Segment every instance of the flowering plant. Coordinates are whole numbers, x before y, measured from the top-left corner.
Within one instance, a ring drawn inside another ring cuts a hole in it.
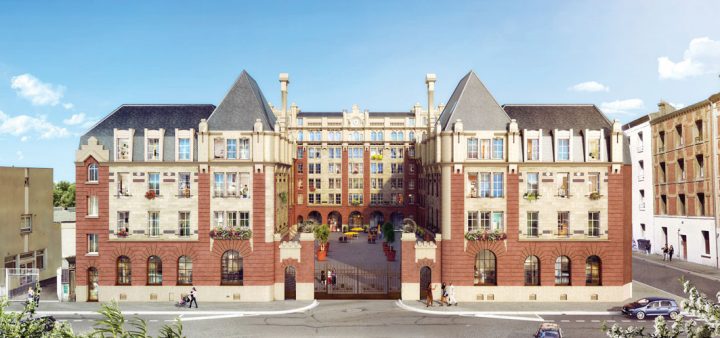
[[[127,228],[120,228],[117,233],[117,237],[125,238],[129,236],[129,232]]]
[[[211,230],[209,234],[211,238],[221,240],[249,240],[252,236],[252,230],[247,227],[240,227],[224,226],[222,227],[216,227]]]
[[[145,195],[145,198],[151,200],[155,198],[157,196],[154,190],[148,190]]]
[[[497,229],[493,231],[489,232],[489,231],[485,229],[470,231],[465,234],[465,238],[468,240],[479,241],[487,241],[494,242],[499,240],[503,240],[507,239],[507,234]]]

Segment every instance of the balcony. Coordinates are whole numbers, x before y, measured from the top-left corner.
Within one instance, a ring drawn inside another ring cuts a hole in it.
[[[663,146],[659,146],[658,148],[658,152],[660,153],[665,152],[665,149],[664,144]]]
[[[559,188],[557,192],[557,197],[564,198],[569,198],[571,195],[569,193],[568,189]]]

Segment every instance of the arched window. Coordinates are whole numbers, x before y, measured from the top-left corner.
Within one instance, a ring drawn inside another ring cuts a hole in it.
[[[117,260],[117,285],[131,285],[131,264],[130,259],[126,256],[120,256]]]
[[[411,131],[410,131],[408,135],[409,135],[409,141],[415,141],[415,133]]]
[[[586,263],[586,286],[601,286],[601,259],[597,256],[594,255],[587,258]]]
[[[243,259],[237,251],[233,250],[228,250],[222,255],[222,259],[221,263],[222,267],[221,276],[221,284],[242,285],[243,283]]]
[[[403,141],[404,139],[404,134],[401,130],[400,132],[398,132],[397,136],[398,140],[397,138],[398,141]]]
[[[384,132],[382,131],[378,131],[377,134],[377,140],[379,141],[383,141],[384,137]]]
[[[90,267],[87,272],[88,294],[88,301],[94,302],[98,301],[99,278],[98,274],[98,270],[94,267]]]
[[[188,285],[192,284],[192,259],[187,256],[180,256],[178,260],[178,279],[177,284],[182,285]]]
[[[303,140],[303,131],[298,131],[297,137],[297,141],[298,141],[302,142]]]
[[[562,286],[566,286],[571,284],[570,273],[571,269],[570,260],[567,256],[561,256],[556,259],[555,268],[555,285]]]
[[[393,131],[392,133],[391,131],[391,141],[396,141],[397,139],[397,132]]]
[[[475,268],[474,281],[475,285],[497,285],[496,272],[496,256],[492,251],[485,249],[476,254],[475,264]]]
[[[88,182],[98,182],[98,167],[96,163],[93,163],[88,166]]]
[[[536,286],[540,285],[540,266],[539,259],[535,256],[530,256],[526,258],[524,265],[524,280],[526,286]]]
[[[147,272],[147,285],[162,285],[162,262],[159,256],[153,256],[148,257]]]

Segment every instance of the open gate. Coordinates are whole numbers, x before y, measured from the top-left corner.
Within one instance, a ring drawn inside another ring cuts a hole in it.
[[[400,276],[401,272],[390,263],[384,265],[369,267],[355,266],[339,263],[324,263],[316,266],[315,277],[315,299],[399,299],[401,288]]]

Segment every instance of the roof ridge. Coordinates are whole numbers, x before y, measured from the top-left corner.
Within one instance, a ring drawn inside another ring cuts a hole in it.
[[[208,103],[203,103],[183,104],[180,103],[176,104],[165,104],[161,103],[155,104],[142,104],[124,103],[119,105],[121,106],[119,107],[127,106],[131,106],[135,107],[140,106],[214,106],[214,104]]]
[[[597,106],[594,104],[570,104],[572,103],[567,104],[557,103],[559,104],[549,103],[534,104],[530,103],[520,104],[514,104],[510,103],[508,104],[504,104],[501,106],[553,106]]]

